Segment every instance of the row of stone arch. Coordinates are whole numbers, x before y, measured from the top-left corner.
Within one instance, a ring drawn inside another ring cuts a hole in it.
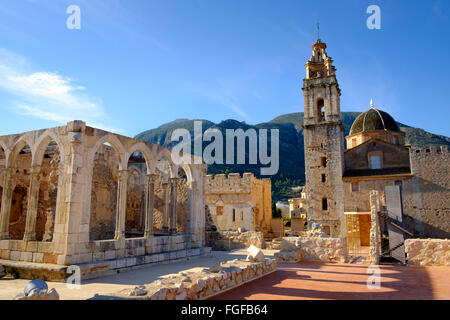
[[[19,135],[0,137],[0,239],[13,239],[29,241],[52,241],[55,223],[61,219],[64,201],[61,197],[61,189],[65,187],[64,172],[69,167],[67,161],[71,152],[66,135],[60,133],[61,127]],[[105,134],[87,151],[87,163],[91,181],[96,177],[95,161],[100,149],[112,150],[116,153],[114,166],[118,167],[116,173],[111,172],[114,188],[109,189],[110,199],[117,205],[112,211],[109,222],[114,229],[114,238],[130,235],[132,236],[151,235],[156,231],[177,233],[177,211],[177,207],[183,206],[177,200],[178,189],[186,190],[195,177],[195,173],[188,164],[177,167],[171,160],[169,150],[156,145],[151,145],[141,142],[137,142],[126,148],[115,134]],[[136,196],[128,198],[131,204],[127,206],[127,221],[125,230],[117,230],[118,220],[117,207],[120,201],[118,189],[126,176],[126,180],[121,186]],[[98,190],[91,187],[90,205],[91,229],[95,227],[97,211],[91,200],[98,196]],[[160,196],[156,192],[156,198],[150,203],[149,188],[158,189],[164,188],[164,195]],[[111,234],[96,236],[90,231],[91,241],[112,238]],[[147,213],[150,205],[160,214],[149,218]],[[179,221],[178,229],[187,229],[187,219]],[[128,214],[128,209],[139,213],[138,222],[135,214]],[[130,158],[142,159],[130,165]],[[135,176],[140,183],[129,183]],[[127,189],[134,186],[139,192]],[[159,219],[155,224],[154,217]]]

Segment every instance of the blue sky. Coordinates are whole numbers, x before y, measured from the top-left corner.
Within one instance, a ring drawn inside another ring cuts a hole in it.
[[[320,37],[328,46],[328,54],[334,59],[342,94],[341,111],[365,111],[372,97],[376,107],[388,112],[398,121],[435,133],[449,136],[450,66],[450,24],[449,17],[450,1],[440,0],[407,1],[345,0],[335,1],[239,0],[83,0],[0,0],[0,110],[3,118],[0,134],[9,134],[61,125],[72,119],[82,119],[92,125],[130,136],[178,118],[205,119],[217,122],[227,119],[235,119],[253,124],[268,121],[281,114],[304,111],[301,84],[305,73],[304,64],[311,54],[311,46],[316,40],[315,23],[320,21]],[[381,7],[381,30],[368,30],[366,8],[373,3]],[[68,30],[66,8],[73,3],[81,8],[81,30]]]

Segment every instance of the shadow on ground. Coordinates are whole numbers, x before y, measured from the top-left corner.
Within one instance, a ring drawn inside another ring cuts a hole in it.
[[[277,271],[267,276],[252,282],[243,287],[234,289],[212,298],[218,300],[230,300],[255,299],[268,300],[316,299],[357,300],[379,300],[444,299],[450,299],[450,285],[448,281],[450,274],[450,268],[442,267],[432,267],[426,268],[395,266],[380,266],[381,274],[380,289],[369,289],[367,282],[372,273],[367,273],[368,265],[357,265],[326,263],[303,262],[296,264],[284,264],[279,266]]]

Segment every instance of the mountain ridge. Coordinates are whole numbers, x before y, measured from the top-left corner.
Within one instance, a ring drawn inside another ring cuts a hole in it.
[[[193,140],[194,121],[202,120],[202,133],[208,129],[215,128],[221,131],[225,138],[226,129],[236,129],[240,128],[245,131],[249,129],[279,129],[279,170],[277,174],[270,177],[272,181],[272,190],[273,200],[284,200],[299,194],[291,188],[304,183],[304,165],[303,122],[303,111],[281,115],[269,121],[253,125],[231,119],[227,119],[217,123],[203,119],[178,119],[164,124],[156,128],[147,130],[135,136],[135,138],[148,142],[172,148],[178,142],[172,142],[170,138],[174,130],[181,128],[187,129],[191,134]],[[400,129],[406,133],[406,143],[416,147],[424,147],[446,145],[450,145],[450,138],[442,135],[433,134],[422,129],[413,127],[397,122]],[[260,177],[260,168],[267,166],[246,164],[242,165],[213,164],[208,166],[208,174],[215,174],[236,172],[240,173],[251,172]],[[341,112],[342,121],[345,131],[344,136],[347,136],[354,121],[361,112]],[[246,163],[248,163],[248,151],[246,151]],[[204,147],[211,142],[204,142]],[[224,139],[224,150],[226,144]]]

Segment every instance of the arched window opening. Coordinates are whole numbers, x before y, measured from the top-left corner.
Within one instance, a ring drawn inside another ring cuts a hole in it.
[[[39,193],[39,200],[36,224],[36,240],[39,241],[49,242],[53,240],[54,225],[55,221],[57,202],[58,184],[61,168],[61,154],[58,145],[53,141],[51,141],[46,148],[42,161],[41,175]]]
[[[164,157],[162,157],[156,161],[155,179],[154,188],[154,200],[153,223],[153,228],[155,236],[168,233],[169,224],[170,206],[170,185],[168,180],[170,167],[168,160]]]
[[[26,219],[28,204],[28,195],[30,183],[32,158],[31,148],[27,145],[25,145],[16,156],[14,165],[16,169],[15,179],[14,177],[15,185],[12,198],[9,227],[9,238],[13,240],[22,240],[24,236],[26,224]]]
[[[128,161],[127,196],[125,227],[125,237],[130,238],[143,237],[145,228],[145,190],[147,167],[146,159],[141,151],[135,151],[130,157]]]
[[[325,118],[325,113],[324,100],[325,99],[321,98],[317,100],[317,120],[319,121],[323,121]]]
[[[178,177],[180,180],[177,186],[177,201],[176,205],[177,229],[177,233],[186,233],[187,228],[189,209],[188,207],[190,194],[187,182],[187,173],[181,168],[179,168],[178,173]]]
[[[90,227],[90,241],[103,240],[107,240],[114,239],[115,234],[117,205],[118,178],[119,170],[119,156],[115,149],[108,143],[105,143],[100,146],[95,155],[94,159],[92,177],[91,204]]]

